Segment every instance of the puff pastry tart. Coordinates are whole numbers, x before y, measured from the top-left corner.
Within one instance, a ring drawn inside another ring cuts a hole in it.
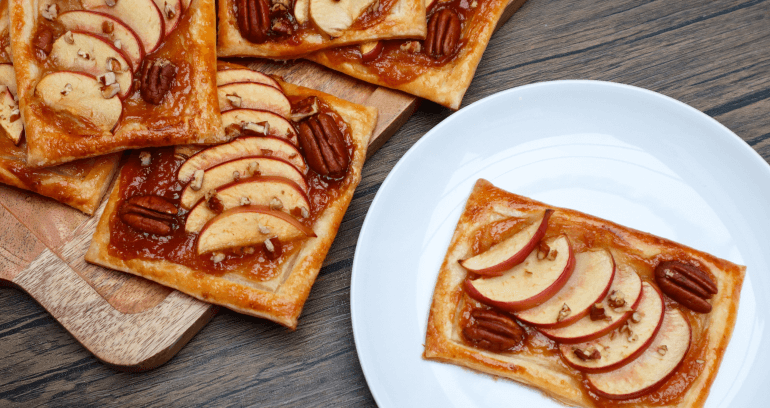
[[[10,15],[12,24],[11,39],[14,56],[20,109],[26,125],[28,163],[34,167],[48,166],[136,147],[161,146],[185,143],[210,143],[226,141],[220,130],[215,82],[215,20],[213,0],[80,0],[76,1],[44,0],[10,0]]]
[[[24,128],[17,102],[17,86],[11,57],[8,8],[8,0],[2,0],[0,4],[0,134],[0,178],[0,182],[47,196],[78,209],[90,215],[95,211],[117,167],[119,158],[117,154],[91,159],[86,159],[50,168],[35,169],[28,166],[26,160],[26,144],[24,140]]]
[[[128,159],[111,194],[86,257],[89,262],[138,275],[176,289],[202,300],[224,306],[243,313],[269,319],[293,329],[312,285],[322,265],[360,178],[368,142],[376,123],[376,109],[353,104],[320,92],[291,85],[242,67],[223,64],[217,75],[226,131],[235,137],[233,141],[204,149],[180,147],[138,151]]]
[[[460,365],[526,384],[567,405],[586,407],[635,406],[698,407],[704,404],[735,325],[745,267],[671,241],[572,210],[554,207],[500,190],[484,179],[477,181],[456,228],[436,284],[427,329],[424,357]]]
[[[251,56],[278,59],[294,58],[320,49],[383,39],[406,38],[424,38],[426,34],[425,6],[422,0],[223,0],[219,2],[218,56]]]
[[[425,41],[411,40],[389,40],[323,50],[305,57],[330,68],[371,83],[396,89],[427,99],[453,109],[459,109],[463,97],[472,80],[479,62],[493,32],[507,7],[509,12],[517,10],[526,0],[508,0],[427,0],[428,31]]]

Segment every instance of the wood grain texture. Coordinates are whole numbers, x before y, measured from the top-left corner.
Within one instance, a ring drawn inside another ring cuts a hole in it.
[[[126,373],[113,370],[91,357],[45,310],[16,288],[0,288],[0,406],[59,405],[63,406],[146,405],[181,406],[298,406],[302,407],[375,406],[357,360],[350,321],[349,290],[352,259],[363,218],[382,182],[401,156],[429,130],[452,113],[431,103],[423,103],[412,118],[366,163],[360,185],[303,312],[298,330],[292,334],[275,324],[222,310],[171,362],[146,373]],[[770,6],[770,1],[684,0],[680,1],[584,0],[578,3],[552,0],[529,0],[492,39],[463,104],[468,104],[505,89],[539,81],[565,79],[598,79],[630,84],[660,92],[698,108],[730,128],[768,160],[770,156]]]

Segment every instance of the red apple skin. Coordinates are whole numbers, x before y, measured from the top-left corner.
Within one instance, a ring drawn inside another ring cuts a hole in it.
[[[559,328],[567,326],[586,316],[590,313],[591,308],[590,307],[586,309],[568,317],[559,322],[551,324],[533,324],[517,316],[518,319],[525,323],[541,328]],[[610,253],[610,258],[612,261],[612,273],[609,281],[602,293],[592,304],[600,302],[606,297],[612,285],[612,280],[613,280],[617,269],[614,258]]]
[[[571,243],[569,246],[569,255],[568,262],[564,271],[556,281],[555,281],[547,288],[533,297],[517,302],[498,302],[487,298],[475,289],[471,283],[471,279],[467,278],[464,282],[464,288],[466,292],[471,298],[488,305],[510,312],[516,312],[537,306],[543,303],[549,299],[565,285],[574,270],[575,264],[575,257]]]
[[[569,366],[582,372],[589,373],[603,373],[612,371],[629,363],[644,353],[656,337],[662,325],[666,310],[665,299],[664,301],[661,292],[657,287],[651,284],[650,286],[655,290],[663,303],[663,306],[661,310],[661,316],[657,325],[653,333],[641,347],[625,359],[614,364],[596,369],[592,368],[580,367],[573,365],[570,361],[562,357],[562,361]]]
[[[545,235],[548,225],[548,221],[554,210],[550,209],[546,209],[545,214],[538,229],[528,244],[515,254],[506,260],[496,265],[487,268],[476,270],[466,267],[463,260],[458,261],[464,268],[478,275],[493,277],[502,275],[506,271],[525,260],[529,254],[533,251]]]
[[[594,340],[601,337],[618,328],[630,318],[641,302],[642,297],[640,294],[633,305],[631,306],[632,310],[627,312],[615,322],[603,329],[589,335],[573,338],[561,338],[557,336],[552,336],[545,332],[542,333],[553,340],[565,344],[576,344]],[[643,288],[640,284],[640,293]]]
[[[665,383],[669,379],[678,371],[678,367],[685,361],[692,345],[692,326],[684,313],[683,315],[690,329],[690,337],[688,340],[688,347],[682,359],[677,366],[668,374],[652,385],[644,389],[637,391],[637,392],[624,395],[620,395],[608,394],[596,388],[594,384],[589,380],[586,381],[592,392],[604,398],[615,400],[625,400],[640,397],[649,393],[655,390]]]
[[[373,48],[367,52],[365,53],[362,52],[362,62],[366,63],[375,60],[380,54],[384,48],[383,42],[381,41],[377,41],[377,45]]]

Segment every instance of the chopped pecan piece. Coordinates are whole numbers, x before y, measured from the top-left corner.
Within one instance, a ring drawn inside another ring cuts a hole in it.
[[[169,91],[176,75],[176,70],[173,64],[166,60],[160,59],[154,60],[145,60],[140,76],[140,92],[142,99],[151,104],[157,105],[161,103],[164,97]]]
[[[600,303],[596,303],[594,304],[593,304],[590,310],[590,318],[593,322],[594,321],[604,320],[608,318],[604,306]]]
[[[522,327],[514,320],[510,317],[500,312],[484,309],[476,308],[471,311],[471,319],[468,319],[466,327],[463,328],[462,333],[468,341],[477,347],[495,352],[501,352],[509,350],[521,344],[526,339],[526,333]]]
[[[425,50],[427,54],[435,58],[440,58],[449,55],[453,53],[459,41],[461,32],[461,23],[459,17],[453,10],[445,8],[434,13],[429,22],[427,36],[425,42]]]
[[[295,122],[299,122],[313,115],[317,114],[319,110],[318,99],[316,96],[311,96],[303,99],[292,105],[291,114],[291,120]]]
[[[716,284],[710,276],[698,268],[694,266],[677,261],[667,261],[659,264],[655,270],[655,278],[661,290],[672,299],[694,311],[700,313],[709,313],[712,308],[711,304],[706,300],[717,294],[718,289]]]
[[[578,348],[573,349],[575,355],[580,359],[584,361],[593,360],[597,360],[601,358],[600,352],[596,348],[590,349],[585,351]]]
[[[159,235],[169,235],[172,231],[172,225],[178,210],[175,205],[164,198],[159,196],[150,195],[148,196],[139,196],[133,197],[123,202],[119,210],[119,216],[122,221],[133,228],[143,232]]]
[[[37,35],[33,41],[33,46],[36,50],[36,54],[39,59],[45,59],[52,49],[53,41],[53,32],[48,28],[44,28],[39,31]]]
[[[619,291],[613,290],[608,297],[608,301],[609,305],[613,308],[620,308],[626,305],[626,302],[623,293]]]
[[[267,40],[268,32],[271,27],[270,11],[269,9],[270,5],[268,0],[236,0],[237,12],[237,20],[240,33],[247,40],[253,43],[261,43]]]
[[[336,178],[343,177],[346,173],[349,162],[349,156],[343,135],[334,119],[329,115],[322,112],[302,122],[299,127],[299,141],[308,164],[312,169],[321,175]]]
[[[271,260],[277,259],[282,253],[282,243],[276,236],[265,241],[264,244],[266,257]]]

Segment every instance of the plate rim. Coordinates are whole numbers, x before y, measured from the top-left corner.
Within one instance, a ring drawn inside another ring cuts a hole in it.
[[[770,164],[744,140],[734,132],[712,117],[688,104],[671,97],[655,91],[631,85],[607,81],[579,79],[566,79],[560,80],[537,82],[507,89],[485,97],[468,105],[453,113],[428,131],[404,153],[385,178],[379,188],[368,209],[359,234],[351,268],[350,301],[351,323],[356,354],[368,388],[378,406],[383,406],[384,400],[380,394],[380,390],[373,387],[371,383],[372,375],[361,352],[362,334],[358,334],[362,329],[357,329],[357,313],[356,289],[361,273],[355,273],[360,268],[359,253],[362,247],[357,243],[370,227],[372,211],[381,199],[381,194],[392,181],[398,171],[417,149],[456,120],[460,120],[478,107],[499,99],[505,99],[508,95],[526,90],[559,86],[590,86],[600,90],[605,89],[622,90],[627,92],[636,93],[659,100],[663,103],[671,103],[718,127],[722,132],[720,137],[731,138],[738,141],[741,149],[751,157],[770,179]]]

